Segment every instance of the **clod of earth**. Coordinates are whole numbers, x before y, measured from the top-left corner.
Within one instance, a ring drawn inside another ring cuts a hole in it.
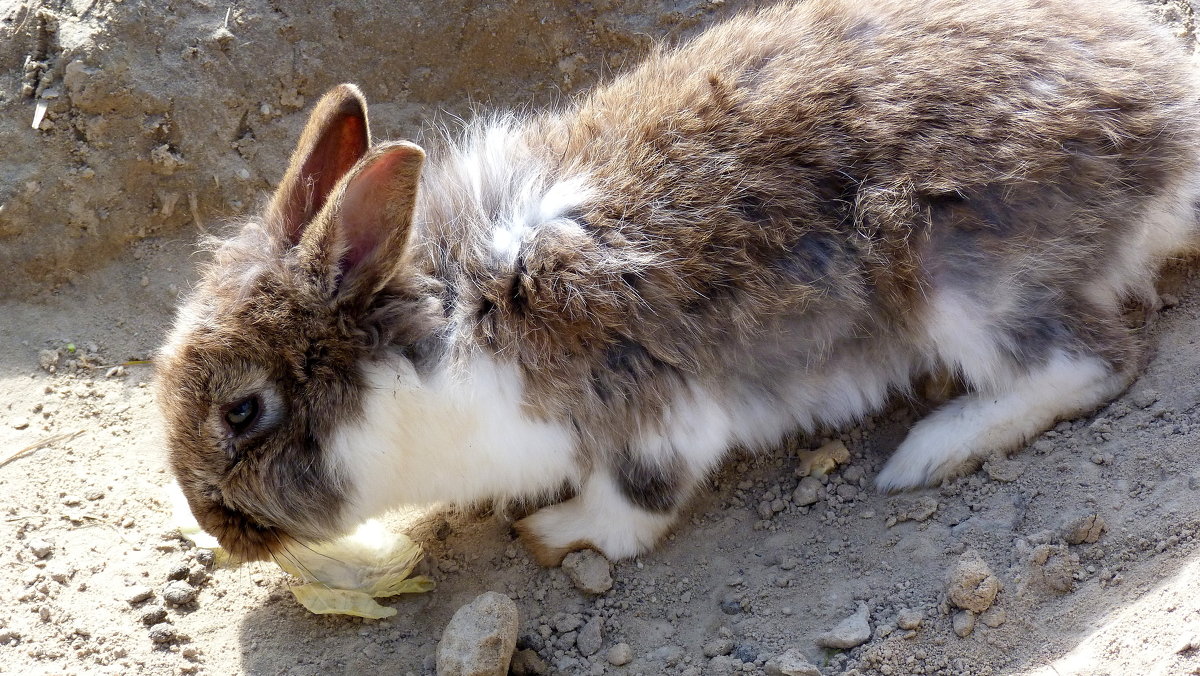
[[[1089,514],[1069,523],[1065,529],[1064,538],[1068,544],[1076,545],[1086,543],[1096,543],[1107,529],[1107,525],[1103,518],[1096,514]]]
[[[849,451],[843,442],[839,440],[834,440],[813,451],[802,451],[798,454],[799,463],[795,471],[797,476],[802,477],[812,476],[820,477],[830,473],[839,466],[849,461],[850,457]]]
[[[951,571],[947,591],[949,599],[955,606],[978,614],[990,607],[1003,586],[976,551],[967,551]]]

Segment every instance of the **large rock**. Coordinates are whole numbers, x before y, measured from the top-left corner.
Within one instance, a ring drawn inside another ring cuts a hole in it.
[[[518,627],[518,612],[515,603],[506,596],[493,592],[486,592],[458,610],[446,626],[436,652],[438,676],[503,676],[507,674],[516,644]]]

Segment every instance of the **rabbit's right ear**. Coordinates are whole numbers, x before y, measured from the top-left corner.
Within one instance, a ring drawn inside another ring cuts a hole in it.
[[[335,185],[367,152],[370,140],[366,101],[359,89],[354,84],[341,84],[324,95],[313,110],[290,160],[288,168],[272,199],[269,219],[289,247],[298,243],[306,226],[323,207]]]

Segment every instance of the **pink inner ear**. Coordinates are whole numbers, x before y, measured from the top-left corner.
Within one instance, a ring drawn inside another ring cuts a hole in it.
[[[402,146],[390,150],[372,159],[352,177],[347,185],[338,214],[338,228],[346,250],[341,262],[343,273],[353,270],[369,258],[378,256],[382,260],[394,260],[402,254],[409,224],[408,220],[413,204],[420,163],[423,155],[419,149]]]
[[[298,242],[305,226],[324,205],[337,182],[350,170],[367,151],[369,144],[365,119],[357,101],[347,101],[344,109],[332,120],[316,145],[306,158],[301,168],[298,184],[290,196],[284,221],[287,234],[293,244]]]

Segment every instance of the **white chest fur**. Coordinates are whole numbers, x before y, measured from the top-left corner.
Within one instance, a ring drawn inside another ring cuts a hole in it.
[[[529,420],[520,409],[524,386],[515,368],[476,354],[458,369],[445,368],[422,380],[407,361],[399,358],[370,364],[365,368],[367,391],[361,417],[345,424],[334,433],[328,450],[339,475],[347,479],[352,513],[347,518],[364,518],[401,504],[443,502],[466,504],[484,499],[529,496],[559,488],[565,480],[578,480],[571,433],[561,424]]]

